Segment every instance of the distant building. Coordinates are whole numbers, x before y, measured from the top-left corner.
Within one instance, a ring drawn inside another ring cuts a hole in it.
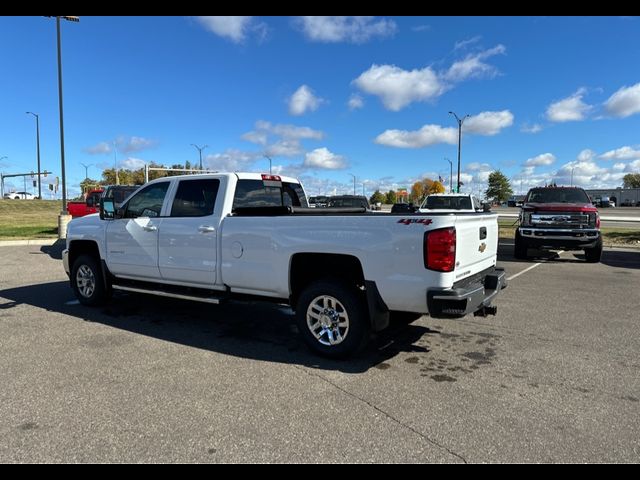
[[[619,188],[603,189],[590,189],[586,190],[587,194],[591,197],[592,201],[597,204],[601,202],[601,200],[607,198],[614,203],[616,207],[621,206],[640,206],[640,188],[627,188],[617,187]]]

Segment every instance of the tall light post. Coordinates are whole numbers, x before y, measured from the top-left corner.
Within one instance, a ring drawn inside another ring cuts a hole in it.
[[[64,139],[63,112],[63,99],[62,76],[61,38],[60,23],[60,19],[77,22],[79,21],[79,17],[75,16],[56,16],[57,46],[58,81],[59,105],[60,129],[61,166],[62,190],[62,210],[61,215],[67,215],[66,206],[66,185],[65,162]],[[60,236],[63,232],[66,237],[66,227],[64,232],[58,231]]]
[[[571,168],[571,173],[570,182],[571,188],[573,185],[573,174],[575,168],[576,168],[575,166]]]
[[[353,194],[355,197],[356,193],[356,176],[353,174],[348,174],[351,175],[353,178]]]
[[[271,176],[272,172],[272,161],[271,157],[265,154],[264,153],[264,157],[269,160],[269,173]]]
[[[465,120],[471,116],[465,115],[461,120],[455,112],[449,111],[449,115],[450,114],[454,116],[458,124],[459,129],[458,136],[458,159],[457,182],[457,189],[456,193],[460,193],[460,188],[461,184],[460,180],[461,166],[461,132],[462,126]]]
[[[114,172],[116,186],[120,184],[119,179],[117,163],[117,145],[115,139],[113,142],[114,162]]]
[[[85,168],[85,180],[88,179],[88,169],[91,165],[92,166],[94,165],[92,164],[87,165],[83,163],[79,163]]]
[[[199,151],[199,169],[202,170],[203,170],[202,158],[202,151],[209,146],[207,145],[205,145],[201,147],[195,144],[190,144],[193,146]]]
[[[448,158],[445,158],[445,160],[447,160],[450,165],[450,192],[448,193],[453,193],[452,180],[453,182],[453,165],[452,161]]]
[[[0,199],[4,199],[4,178],[0,172]],[[8,158],[8,156],[7,156],[4,156],[0,157],[0,166],[2,161],[3,160]]]
[[[34,116],[36,120],[37,144],[37,163],[38,185],[38,198],[42,199],[41,192],[41,180],[40,175],[41,171],[40,152],[39,129],[39,115],[35,113],[31,112],[26,112],[26,114],[30,114]]]

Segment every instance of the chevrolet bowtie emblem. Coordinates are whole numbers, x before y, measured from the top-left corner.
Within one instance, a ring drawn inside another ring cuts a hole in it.
[[[479,249],[478,247],[479,252],[483,253],[486,249],[487,245],[484,242],[480,244]]]

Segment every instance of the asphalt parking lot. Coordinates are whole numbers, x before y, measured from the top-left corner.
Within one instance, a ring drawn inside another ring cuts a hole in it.
[[[110,305],[94,310],[76,303],[60,262],[60,247],[18,246],[0,248],[0,462],[621,462],[640,462],[640,250],[605,249],[601,264],[586,264],[579,254],[565,253],[529,261],[514,261],[508,240],[500,250],[500,265],[506,268],[511,282],[497,300],[497,317],[436,320],[424,317],[410,325],[395,325],[376,339],[365,353],[347,363],[316,358],[299,342],[289,310],[275,305],[232,303],[214,306],[136,295],[118,295]]]

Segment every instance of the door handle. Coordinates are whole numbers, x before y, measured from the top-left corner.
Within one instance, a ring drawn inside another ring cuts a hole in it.
[[[215,228],[214,226],[204,225],[200,225],[202,226],[198,227],[198,231],[201,233],[211,233],[215,232]]]
[[[157,226],[153,225],[146,225],[142,227],[143,229],[144,230],[148,232],[153,232],[157,231]]]

